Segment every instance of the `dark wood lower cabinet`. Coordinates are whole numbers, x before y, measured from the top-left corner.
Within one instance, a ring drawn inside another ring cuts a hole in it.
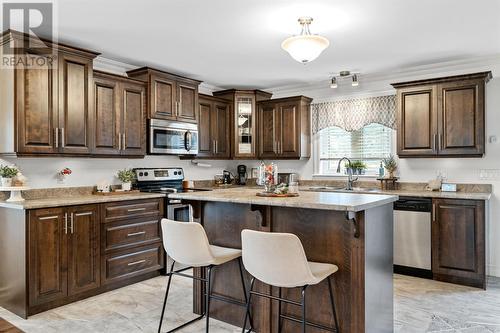
[[[0,208],[0,222],[8,221],[6,228],[0,225],[0,248],[3,252],[4,244],[10,248],[5,253],[14,259],[0,261],[0,286],[8,286],[9,292],[0,293],[0,305],[24,318],[28,316],[110,290],[159,275],[164,266],[164,251],[162,246],[160,221],[163,216],[163,198],[158,198],[98,204],[29,210],[20,214],[10,214],[14,209]],[[26,226],[19,232],[13,232],[12,225]]]
[[[432,239],[432,270],[434,279],[442,281],[467,285],[484,289],[486,285],[485,262],[485,201],[468,200],[434,199],[433,204]]]

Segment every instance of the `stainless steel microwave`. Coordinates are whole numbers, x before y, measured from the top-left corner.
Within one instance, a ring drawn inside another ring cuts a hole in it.
[[[151,119],[149,125],[149,143],[148,148],[150,154],[161,154],[184,155],[194,155],[198,154],[198,128],[196,124],[155,119]]]

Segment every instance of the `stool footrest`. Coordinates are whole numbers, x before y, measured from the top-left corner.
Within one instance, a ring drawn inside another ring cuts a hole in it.
[[[309,326],[317,328],[323,330],[336,333],[339,331],[335,328],[330,327],[315,323],[307,321],[306,320],[306,325]],[[299,323],[302,323],[302,319],[297,318],[292,316],[282,314],[280,317],[281,318]]]
[[[271,299],[278,301],[281,301],[290,304],[298,306],[302,306],[302,303],[286,299],[263,293],[258,292],[254,291],[249,292],[254,295]]]

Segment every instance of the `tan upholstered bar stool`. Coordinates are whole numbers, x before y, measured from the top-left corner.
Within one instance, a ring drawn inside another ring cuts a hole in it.
[[[167,253],[173,260],[170,270],[167,274],[168,278],[167,286],[158,331],[160,333],[165,311],[172,278],[175,275],[186,277],[205,282],[205,313],[167,332],[174,332],[206,316],[206,332],[209,333],[209,324],[210,304],[211,298],[241,306],[245,306],[247,302],[247,294],[243,274],[241,259],[241,250],[210,245],[204,229],[199,223],[191,222],[178,222],[166,219],[162,219],[161,224],[162,228],[164,248]],[[238,260],[243,291],[245,296],[245,303],[241,302],[221,296],[211,294],[212,280],[212,272],[215,267],[236,259]],[[202,267],[207,269],[206,278],[201,278],[182,273],[194,267]],[[175,262],[187,267],[174,271]]]
[[[302,245],[297,235],[286,233],[274,233],[249,230],[242,230],[242,250],[243,264],[252,277],[247,303],[247,313],[243,326],[244,333],[253,294],[254,295],[279,301],[278,312],[278,332],[281,332],[283,319],[290,320],[301,324],[303,333],[307,331],[305,327],[309,326],[332,332],[339,332],[339,328],[332,286],[332,275],[339,270],[336,265],[325,263],[308,262]],[[317,284],[326,279],[327,280],[335,327],[330,327],[306,321],[306,290],[308,286]],[[255,279],[272,286],[279,288],[279,297],[254,291],[253,290]],[[282,314],[281,309],[282,302],[302,307],[302,319]],[[301,287],[301,301],[298,302],[282,298],[282,288],[294,288]]]

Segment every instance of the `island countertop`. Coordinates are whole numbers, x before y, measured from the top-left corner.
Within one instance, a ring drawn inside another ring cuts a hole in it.
[[[391,203],[398,200],[398,195],[381,195],[369,194],[347,193],[306,192],[300,192],[299,197],[259,197],[255,195],[260,189],[237,188],[219,189],[218,190],[169,194],[169,198],[199,201],[226,202],[233,203],[299,208],[329,210],[358,212]]]

